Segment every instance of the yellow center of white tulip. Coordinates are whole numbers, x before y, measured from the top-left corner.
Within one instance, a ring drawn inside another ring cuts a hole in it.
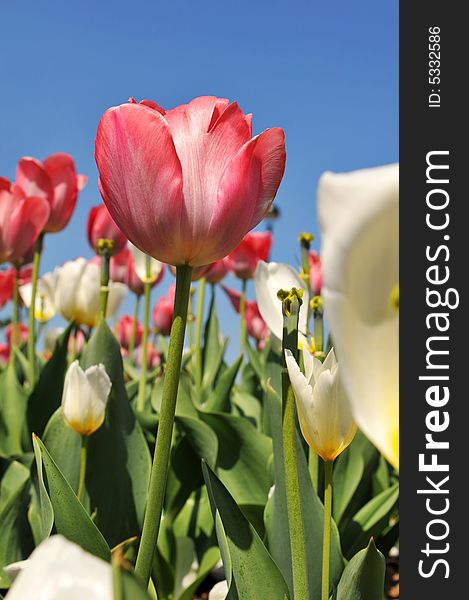
[[[395,312],[399,312],[399,284],[396,284],[392,289],[390,295],[390,302],[391,306]]]

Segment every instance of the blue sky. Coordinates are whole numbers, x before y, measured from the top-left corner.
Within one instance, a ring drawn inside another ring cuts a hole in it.
[[[42,159],[52,152],[64,151],[74,155],[78,171],[90,177],[69,227],[64,232],[46,237],[43,271],[78,255],[91,256],[85,236],[85,223],[90,207],[100,201],[93,152],[96,129],[101,115],[110,106],[125,102],[129,96],[153,99],[167,109],[201,95],[211,94],[236,100],[245,112],[253,112],[255,134],[270,126],[281,126],[286,132],[287,168],[277,199],[283,217],[276,224],[272,260],[298,264],[297,235],[302,230],[317,232],[315,213],[315,191],[318,178],[324,170],[340,171],[397,161],[398,155],[398,0],[379,2],[371,0],[321,2],[317,0],[302,0],[288,3],[277,0],[238,0],[235,4],[210,1],[173,0],[169,2],[108,0],[28,1],[0,3],[0,21],[3,25],[0,40],[0,175],[13,178],[18,158],[28,154]],[[227,303],[219,301],[225,331],[233,336],[232,352],[236,352],[238,326]],[[160,289],[164,291],[171,277],[167,276]]]

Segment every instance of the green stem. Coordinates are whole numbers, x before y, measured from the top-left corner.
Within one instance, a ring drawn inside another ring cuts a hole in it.
[[[319,468],[319,458],[317,454],[310,448],[309,450],[308,465],[310,476],[312,482],[313,488],[317,494],[318,490]]]
[[[197,394],[200,398],[202,383],[202,350],[201,345],[204,303],[206,280],[205,278],[201,278],[199,284],[197,310],[196,325],[195,348],[195,379]]]
[[[97,320],[98,325],[102,320],[106,318],[106,314],[109,291],[110,256],[108,249],[105,247],[100,251],[101,261],[101,273],[100,282],[101,286],[100,290],[99,305]]]
[[[111,562],[112,570],[113,594],[113,600],[125,600],[123,584],[123,576],[119,562],[119,558],[115,558],[113,553]]]
[[[323,351],[324,339],[323,341],[324,331],[324,325],[323,314],[321,310],[317,310],[314,315],[314,338],[316,349],[316,351],[321,352]]]
[[[193,323],[194,321],[192,311],[192,302],[193,290],[191,290],[189,297],[188,307],[187,324],[189,343],[189,347],[192,353],[194,347],[194,338]]]
[[[295,399],[285,363],[282,372],[282,423],[283,455],[288,518],[290,537],[294,594],[295,600],[308,600],[309,596],[308,575],[304,520],[304,511],[298,466],[298,453],[302,451],[297,433],[297,420]],[[287,348],[291,351],[296,360],[298,360],[298,318],[301,302],[293,295],[293,302],[287,307],[286,301],[283,302],[284,327],[283,331],[282,350],[283,358]]]
[[[137,557],[135,572],[146,586],[150,578],[154,552],[158,536],[165,492],[174,419],[181,366],[191,282],[192,267],[184,265],[177,267],[175,304],[162,396],[162,401],[153,462],[149,487],[148,500],[144,519],[142,535]]]
[[[88,436],[82,435],[81,438],[80,463],[79,474],[79,481],[77,493],[78,500],[83,503],[83,497],[85,489],[85,483],[87,460]]]
[[[143,412],[145,405],[145,400],[147,372],[148,340],[150,313],[151,279],[151,260],[148,255],[146,265],[146,279],[144,285],[144,315],[142,339],[142,359],[140,380],[136,408],[138,412]]]
[[[321,600],[329,600],[329,583],[330,561],[331,520],[332,508],[332,483],[333,461],[325,461],[324,466],[325,483],[324,502],[324,526],[323,543],[322,566],[322,591]]]
[[[77,353],[77,340],[78,326],[75,325],[72,330],[71,334],[72,338],[72,343],[71,350],[68,363],[69,365],[73,363],[75,361]]]
[[[11,348],[9,358],[9,362],[13,363],[15,359],[15,350],[18,345],[18,336],[19,314],[19,289],[20,267],[17,265],[15,265],[15,274],[12,300],[13,304],[12,322],[11,337]]]
[[[242,288],[240,296],[240,303],[239,307],[240,313],[240,351],[243,355],[246,346],[247,332],[247,327],[245,311],[246,307],[246,294],[247,280],[243,278],[242,283]]]
[[[35,346],[36,342],[35,329],[35,310],[38,278],[39,274],[40,261],[43,245],[43,238],[44,234],[41,234],[37,240],[34,255],[32,277],[31,300],[29,308],[29,320],[28,324],[29,328],[28,341],[28,360],[30,372],[29,373],[29,380],[31,389],[34,388],[36,381],[36,361]]]
[[[131,364],[134,364],[134,354],[138,322],[140,309],[140,305],[141,295],[136,295],[134,310],[133,324],[131,333],[131,337],[129,343],[129,359]]]

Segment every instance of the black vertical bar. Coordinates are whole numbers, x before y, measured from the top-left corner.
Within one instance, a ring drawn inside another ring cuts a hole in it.
[[[429,600],[469,597],[465,582],[469,575],[467,510],[469,506],[468,463],[469,420],[466,408],[469,403],[468,325],[466,315],[467,282],[469,277],[469,220],[466,216],[469,208],[469,192],[466,180],[468,172],[468,104],[463,94],[467,84],[467,22],[462,15],[463,3],[428,1],[422,3],[402,2],[400,8],[400,239],[401,283],[400,302],[401,332],[400,368],[401,442],[400,558],[401,562],[401,598]]]

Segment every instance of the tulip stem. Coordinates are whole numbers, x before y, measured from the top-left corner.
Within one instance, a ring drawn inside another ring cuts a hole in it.
[[[240,351],[243,355],[246,345],[247,330],[246,321],[246,317],[245,313],[246,305],[246,294],[247,280],[243,278],[242,283],[242,288],[240,296],[240,302],[239,306],[240,316]]]
[[[100,290],[99,305],[97,320],[97,325],[106,317],[107,305],[109,293],[110,260],[109,248],[104,243],[99,253],[101,257],[101,273],[100,282],[101,286]],[[100,242],[104,242],[106,240],[100,240]]]
[[[181,366],[191,284],[192,267],[185,265],[177,267],[173,322],[172,323],[166,369],[163,387],[161,407],[153,462],[149,487],[148,500],[144,520],[141,540],[136,561],[135,572],[146,586],[149,582],[155,548],[157,543],[166,485],[173,428]]]
[[[202,385],[202,352],[201,345],[203,317],[204,303],[206,280],[203,276],[199,282],[198,298],[196,323],[195,350],[195,380],[197,393],[200,402],[200,396]]]
[[[321,352],[323,351],[324,339],[323,341],[324,332],[323,315],[321,310],[319,310],[314,312],[314,338],[316,349],[316,351]]]
[[[325,486],[324,499],[324,525],[323,544],[322,567],[322,591],[321,600],[329,600],[329,583],[330,561],[331,522],[332,508],[332,485],[333,461],[325,461],[324,464]]]
[[[134,353],[137,334],[137,330],[140,308],[140,303],[141,295],[136,295],[134,310],[134,318],[132,326],[131,335],[129,343],[129,359],[131,364],[134,364],[134,360],[133,355]]]
[[[32,277],[31,298],[29,309],[29,319],[28,324],[29,328],[28,343],[28,359],[30,372],[29,375],[30,388],[33,389],[36,382],[36,361],[35,346],[36,342],[35,329],[35,311],[37,288],[41,254],[43,247],[43,240],[44,234],[40,234],[37,240],[34,253]]]
[[[301,450],[297,432],[297,420],[295,399],[285,363],[282,373],[282,421],[283,455],[288,518],[290,537],[294,594],[295,600],[308,600],[309,596],[308,573],[304,520],[304,509],[298,467],[298,455]],[[282,307],[284,320],[282,348],[283,359],[285,362],[285,350],[289,349],[297,360],[298,358],[298,317],[301,300],[290,295],[288,299],[283,301]],[[287,304],[288,300],[292,300],[291,304]]]
[[[15,272],[13,288],[13,294],[12,298],[13,306],[12,320],[11,339],[11,348],[9,358],[10,363],[13,363],[15,359],[15,349],[18,345],[18,336],[19,314],[19,290],[20,268],[18,265],[15,265]]]
[[[136,408],[138,412],[143,412],[145,407],[145,403],[147,371],[148,341],[150,310],[151,282],[151,259],[148,255],[146,258],[146,276],[144,284],[144,314],[142,340],[142,356],[141,371]]]
[[[85,488],[85,482],[87,462],[88,436],[82,435],[81,438],[80,461],[79,476],[79,480],[77,494],[78,499],[82,504]]]
[[[308,464],[310,476],[314,491],[317,493],[318,491],[319,469],[319,457],[310,447],[309,451]]]

